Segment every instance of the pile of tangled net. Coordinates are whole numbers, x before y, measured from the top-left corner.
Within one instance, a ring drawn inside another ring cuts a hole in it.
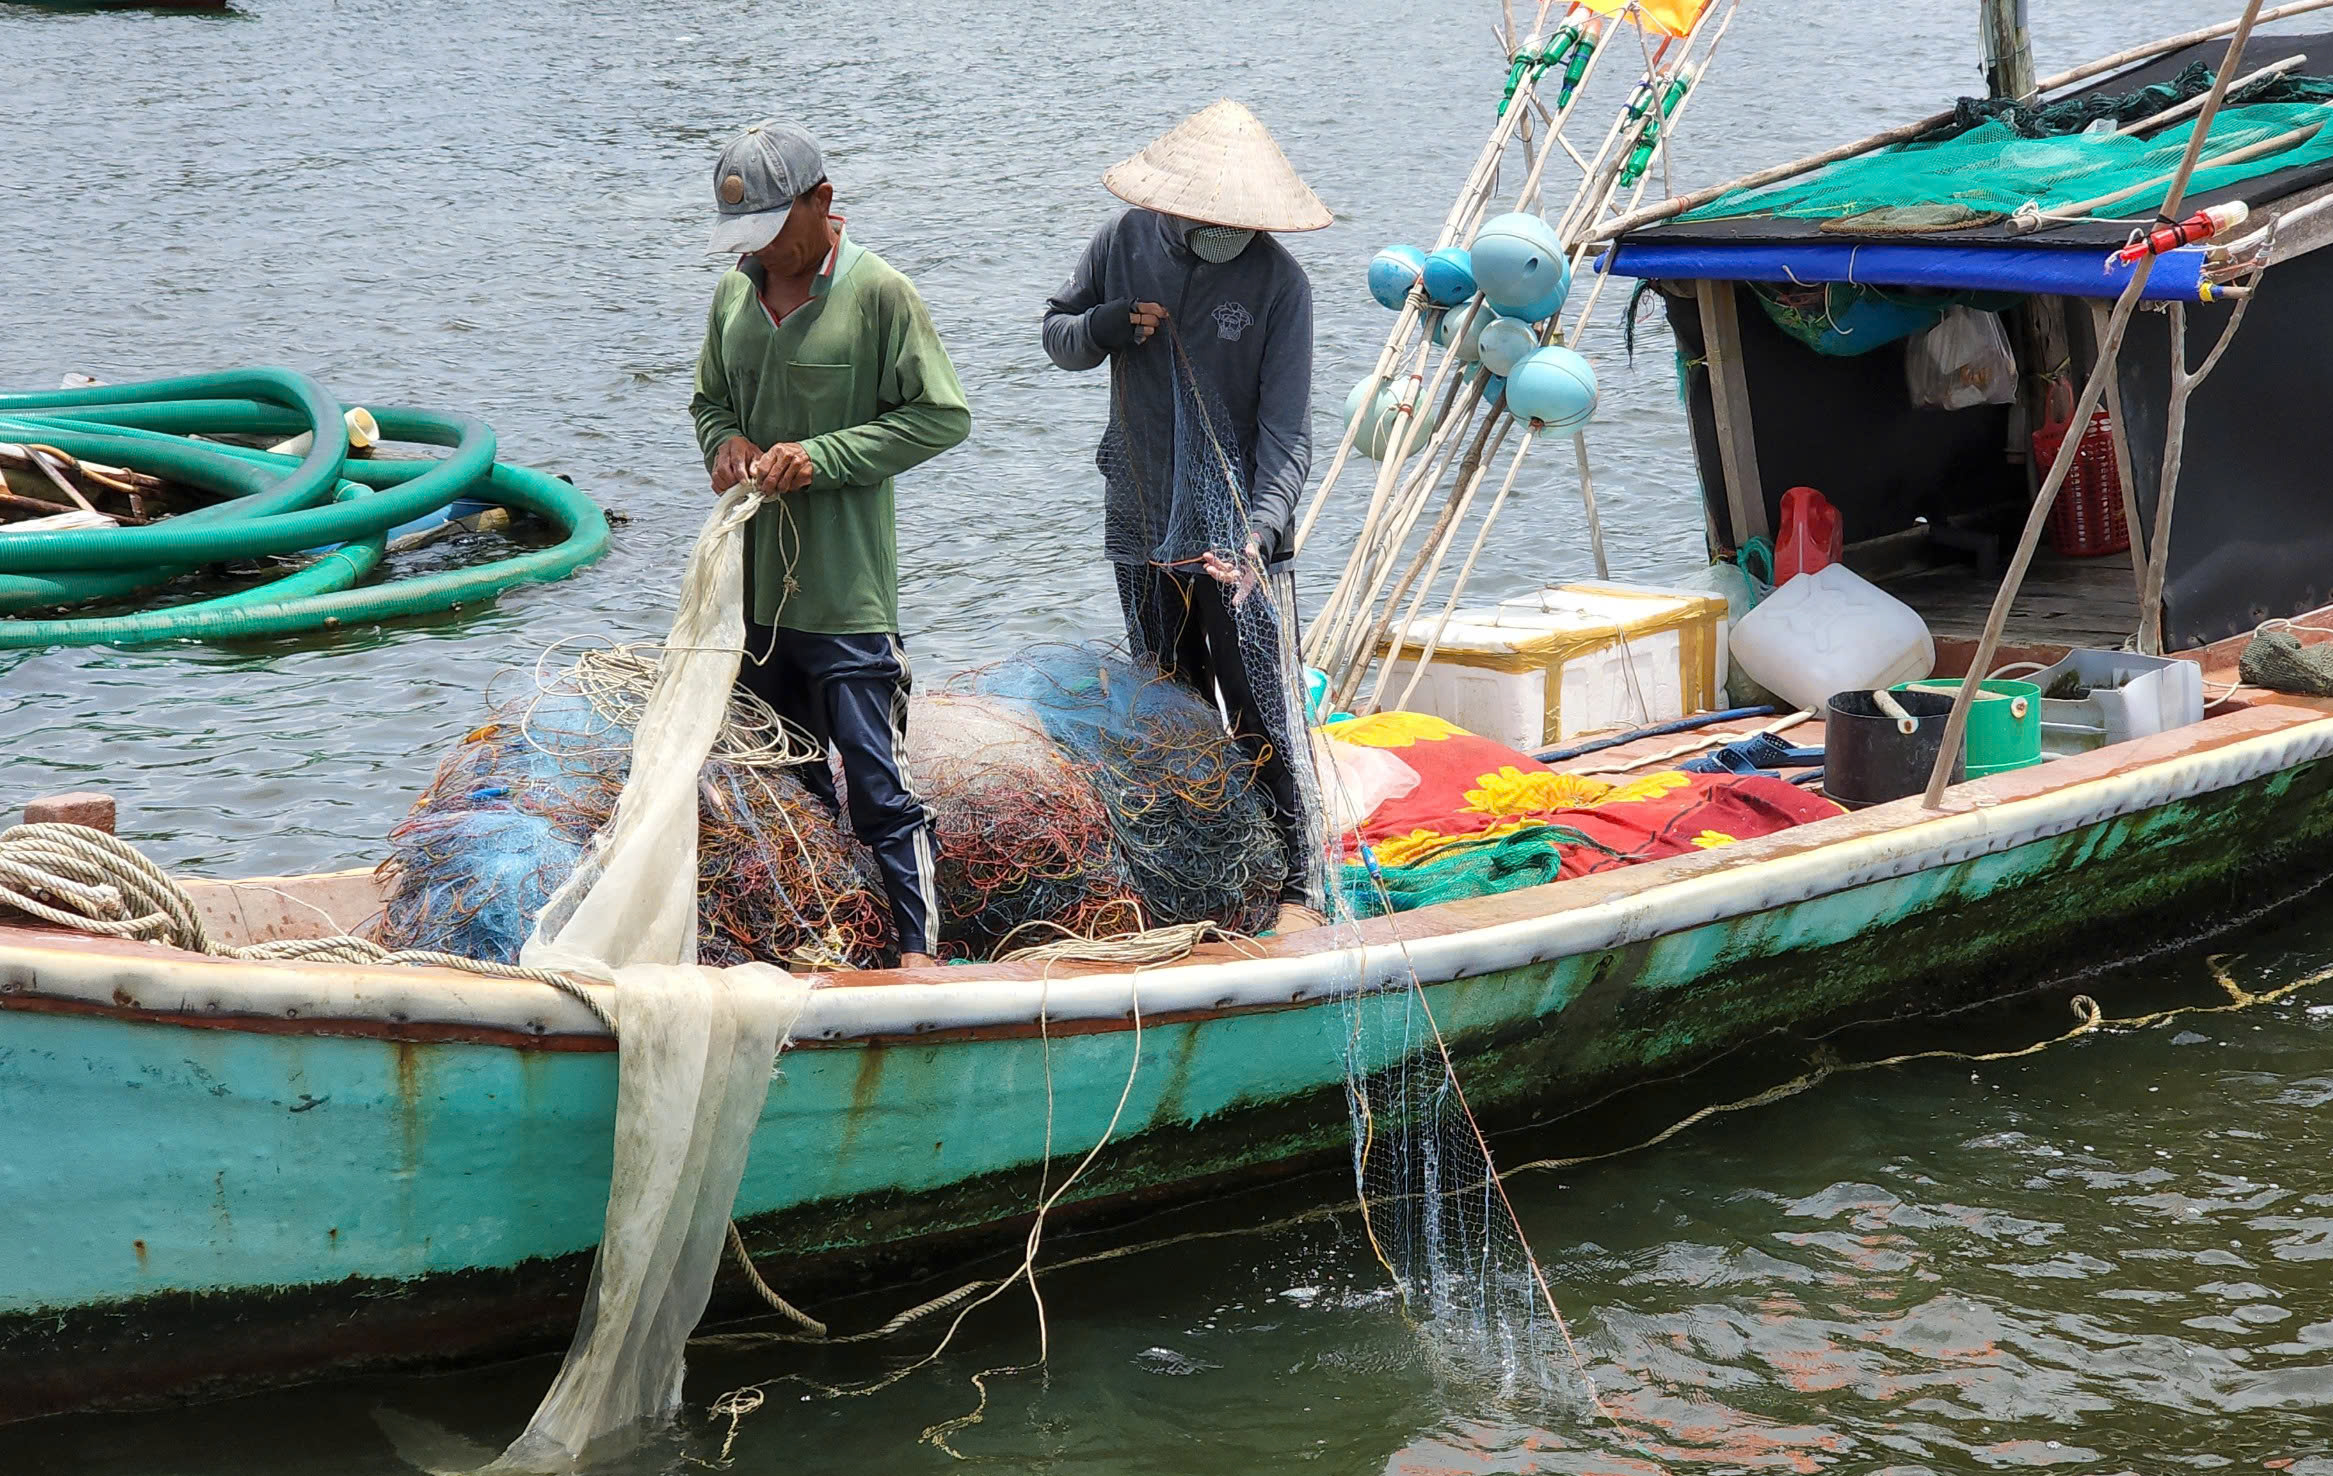
[[[1066,901],[1079,917],[1126,916],[1128,907],[1139,909],[1138,929],[1213,921],[1237,932],[1257,932],[1273,918],[1288,862],[1257,781],[1258,758],[1228,740],[1220,712],[1186,685],[1163,677],[1154,663],[1102,645],[1061,645],[1028,647],[1011,659],[958,677],[948,701],[979,700],[1042,733],[1061,769],[1052,783],[1005,793],[971,794],[942,769],[926,793],[941,830],[940,880],[944,913],[977,895],[966,878],[951,879],[951,866],[974,867],[1001,858],[1027,877],[1021,888],[990,889],[981,900],[995,922],[1058,922],[1094,937],[1056,909]],[[1076,896],[1047,892],[1057,884],[1020,841],[1031,831],[1083,836],[1081,854],[1092,856],[1092,817],[1107,825],[1109,870],[1081,872]],[[962,763],[958,772],[977,771],[982,763]],[[940,731],[934,744],[957,741]]]
[[[631,762],[631,729],[654,666],[633,647],[589,653],[565,671],[536,674],[536,692],[503,703],[442,762],[413,809],[389,834],[390,854],[379,869],[385,898],[380,938],[391,947],[425,947],[473,958],[513,963],[544,903],[579,863],[591,838],[610,818]],[[786,768],[801,749],[789,749],[774,713],[747,693],[734,694],[722,738],[699,781],[698,961],[720,966],[757,961],[826,968],[872,964],[890,945],[889,913],[870,857]]]
[[[1148,665],[1101,646],[1035,647],[911,704],[907,766],[934,819],[943,954],[985,959],[1066,936],[1097,938],[1207,920],[1244,933],[1269,924],[1287,862],[1254,780],[1255,760],[1230,741],[1213,706]],[[655,660],[634,647],[590,652],[564,670],[536,669],[533,692],[503,703],[442,762],[426,791],[388,837],[381,942],[511,962],[546,900],[576,867],[593,835],[609,820],[629,766],[631,730]],[[719,965],[756,960],[809,968],[876,967],[894,961],[889,911],[871,855],[790,771],[809,751],[759,700],[740,690],[699,784],[699,960]]]

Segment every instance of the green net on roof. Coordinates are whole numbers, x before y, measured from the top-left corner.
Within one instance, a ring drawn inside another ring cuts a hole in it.
[[[1837,162],[1813,173],[1760,189],[1736,190],[1680,218],[1687,222],[1746,216],[1828,220],[1870,216],[1876,223],[1892,214],[1915,221],[1910,229],[1946,229],[2010,215],[2030,201],[2047,214],[2121,194],[2087,212],[2103,219],[2147,218],[2161,207],[2194,125],[2186,120],[2147,137],[2086,134],[2027,137],[1997,119],[1942,141],[1911,143]],[[2223,110],[2215,120],[2188,194],[2197,197],[2271,172],[2333,159],[2333,127],[2275,143],[2298,130],[2333,122],[2333,109],[2319,102],[2257,104]],[[2212,162],[2272,142],[2274,148],[2217,166]]]
[[[1919,137],[1919,143],[1953,138],[1988,121],[2000,120],[2021,136],[2035,138],[2079,133],[2101,121],[2118,126],[2130,124],[2180,105],[2210,90],[2215,75],[2209,64],[2198,59],[2173,78],[2125,92],[2085,92],[2037,106],[2006,99],[1961,97],[1950,119]],[[2227,95],[2225,107],[2264,103],[2319,102],[2333,95],[2333,79],[2294,73],[2280,73],[2246,82],[2239,79]]]

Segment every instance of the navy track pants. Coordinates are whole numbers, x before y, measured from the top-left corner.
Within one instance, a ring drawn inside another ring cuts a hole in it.
[[[929,954],[938,940],[939,914],[935,878],[935,847],[929,813],[914,789],[904,756],[911,671],[901,637],[891,633],[828,635],[748,622],[739,682],[824,749],[831,747],[841,757],[853,829],[875,855],[891,907],[900,952]],[[792,770],[818,799],[839,812],[831,770],[823,759]]]

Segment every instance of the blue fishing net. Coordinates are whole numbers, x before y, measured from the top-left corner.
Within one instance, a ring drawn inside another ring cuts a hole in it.
[[[971,691],[1027,706],[1075,769],[1090,779],[1109,816],[1117,859],[1142,905],[1145,923],[1152,927],[1212,920],[1244,932],[1269,925],[1288,865],[1275,824],[1256,782],[1257,759],[1229,740],[1220,713],[1188,686],[1163,676],[1155,664],[1102,645],[1032,646],[1009,661],[968,676]]]
[[[379,869],[385,898],[378,936],[386,946],[440,951],[512,964],[546,901],[580,861],[590,840],[611,819],[631,758],[631,730],[585,696],[554,688],[503,708],[443,760],[426,791],[389,836],[390,854]],[[756,961],[815,967],[872,966],[884,962],[891,946],[889,912],[875,880],[872,860],[792,773],[713,760],[700,776],[698,961],[719,966]]]
[[[1269,925],[1286,868],[1280,839],[1256,780],[1257,759],[1228,735],[1219,714],[1191,688],[1165,679],[1154,664],[1103,647],[1040,646],[963,680],[934,721],[910,719],[912,770],[934,819],[944,952],[973,959],[1069,932],[1088,937],[1207,919],[1246,932]],[[385,944],[513,963],[542,908],[613,814],[630,762],[631,730],[561,675],[524,700],[507,703],[442,760],[431,784],[390,835],[379,938]],[[699,775],[699,960],[716,965],[755,961],[822,968],[881,966],[894,958],[890,912],[871,855],[789,768],[713,758]]]

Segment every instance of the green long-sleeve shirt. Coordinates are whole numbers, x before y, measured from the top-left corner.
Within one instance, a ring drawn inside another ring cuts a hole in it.
[[[956,371],[916,290],[903,275],[844,236],[807,302],[774,324],[745,271],[733,270],[721,277],[707,325],[690,408],[707,466],[730,436],[743,435],[759,447],[800,442],[815,468],[810,487],[771,500],[753,520],[748,561],[753,620],[804,631],[839,634],[898,632],[898,568],[893,477],[964,440],[971,421]]]

